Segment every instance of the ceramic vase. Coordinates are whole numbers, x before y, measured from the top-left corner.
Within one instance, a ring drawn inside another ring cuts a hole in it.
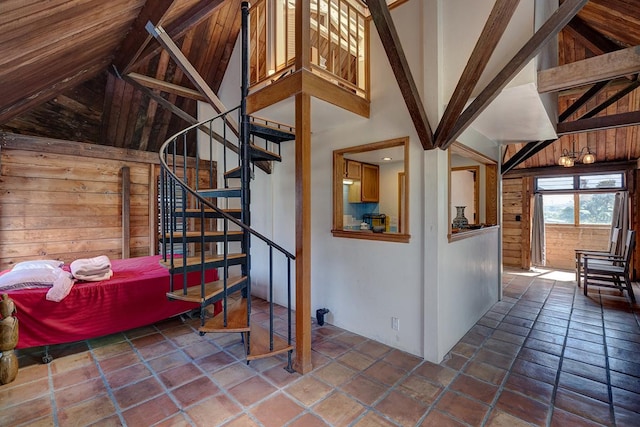
[[[452,224],[452,228],[460,228],[458,229],[467,228],[468,226],[468,220],[464,215],[464,211],[466,207],[467,206],[456,206],[456,217],[453,219]]]

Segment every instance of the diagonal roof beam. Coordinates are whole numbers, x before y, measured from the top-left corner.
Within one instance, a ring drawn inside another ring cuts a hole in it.
[[[198,91],[202,94],[214,109],[219,113],[224,113],[227,109],[217,96],[204,80],[167,33],[160,26],[154,27],[152,23],[148,22],[146,27],[148,32],[153,35],[194,85]],[[226,116],[226,121],[236,136],[239,135],[239,127],[235,120]]]
[[[120,74],[128,74],[142,52],[153,38],[146,30],[145,26],[148,21],[155,22],[162,24],[167,12],[173,4],[175,0],[155,0],[146,2],[134,22],[128,34],[121,44],[115,57],[113,63]]]
[[[598,56],[544,70],[538,72],[538,92],[541,93],[558,91],[573,87],[594,83],[599,81],[611,79],[640,72],[640,46],[634,46],[629,48],[612,52]]]
[[[505,30],[511,19],[518,5],[521,0],[496,0],[496,1],[468,61],[436,130],[435,135],[435,146],[441,146],[446,140],[460,114],[463,110]]]
[[[387,5],[385,0],[367,0],[367,4],[386,53],[415,127],[418,136],[424,149],[427,150],[435,148],[433,132],[430,126],[418,91],[401,44]]]
[[[458,119],[454,128],[444,144],[439,147],[446,150],[455,140],[480,114],[499,94],[512,78],[539,52],[541,48],[565,26],[582,8],[589,0],[565,0],[560,6],[523,47],[463,112]]]
[[[208,1],[199,1],[187,11],[178,18],[167,24],[165,30],[171,39],[176,40],[185,35],[186,32],[208,18],[220,5],[224,3],[224,0],[212,0]],[[143,51],[139,54],[137,58],[128,68],[130,71],[138,65],[148,60],[157,54],[163,48],[155,44],[147,44]],[[149,20],[152,22],[158,22],[160,21]]]

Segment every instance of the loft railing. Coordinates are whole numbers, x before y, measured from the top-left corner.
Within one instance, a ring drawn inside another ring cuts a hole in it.
[[[366,46],[368,42],[368,33],[364,6],[357,0],[310,0],[310,32],[307,36],[311,47],[311,63],[313,72],[363,97],[367,95],[366,66]],[[259,0],[251,6],[250,39],[250,85],[260,84],[270,79],[275,80],[284,75],[293,68],[295,60],[295,0]]]

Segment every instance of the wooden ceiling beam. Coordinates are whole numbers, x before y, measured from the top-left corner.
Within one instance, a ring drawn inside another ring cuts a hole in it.
[[[589,118],[568,122],[558,124],[557,129],[557,133],[559,136],[569,134],[581,133],[608,129],[620,127],[640,125],[640,111],[634,111],[632,112],[622,113],[613,115]]]
[[[463,112],[457,120],[454,128],[444,144],[439,147],[446,150],[498,95],[502,90],[529,61],[541,50],[543,46],[563,28],[582,8],[589,0],[565,0],[561,5],[499,73]]]
[[[435,148],[434,135],[427,118],[426,113],[414,80],[395,27],[385,0],[367,0],[367,4],[386,53],[404,99],[418,136],[424,149],[427,150]]]
[[[464,108],[510,21],[518,5],[521,0],[496,0],[492,10],[465,67],[443,115],[435,133],[435,147],[445,144],[448,135],[455,125],[457,119]]]
[[[191,8],[178,18],[167,24],[165,30],[171,39],[177,40],[186,34],[192,28],[208,18],[225,0],[213,0],[209,1],[199,1]],[[140,54],[135,62],[129,66],[129,69],[133,69],[139,64],[149,60],[162,50],[162,46],[152,43],[147,45],[145,49]]]
[[[121,44],[113,61],[113,64],[118,72],[122,74],[128,74],[136,62],[140,55],[152,39],[152,36],[146,31],[145,26],[148,21],[155,22],[162,25],[168,11],[174,3],[174,0],[156,0],[145,2],[144,6],[136,18],[129,32]]]
[[[629,48],[567,64],[538,72],[538,92],[542,93],[559,91],[573,87],[590,84],[623,76],[640,72],[640,46],[635,46]]]
[[[205,102],[208,100],[199,92],[190,88],[188,88],[172,83],[157,79],[137,73],[132,72],[127,74],[132,79],[136,81],[142,85],[152,89],[156,89],[163,92],[172,93],[179,96]]]

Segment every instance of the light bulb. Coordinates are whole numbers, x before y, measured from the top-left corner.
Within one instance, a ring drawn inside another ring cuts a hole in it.
[[[571,157],[566,157],[564,163],[564,167],[573,167],[574,165],[574,159]]]
[[[589,152],[588,153],[584,155],[582,162],[585,164],[591,164],[595,162],[595,155]]]

